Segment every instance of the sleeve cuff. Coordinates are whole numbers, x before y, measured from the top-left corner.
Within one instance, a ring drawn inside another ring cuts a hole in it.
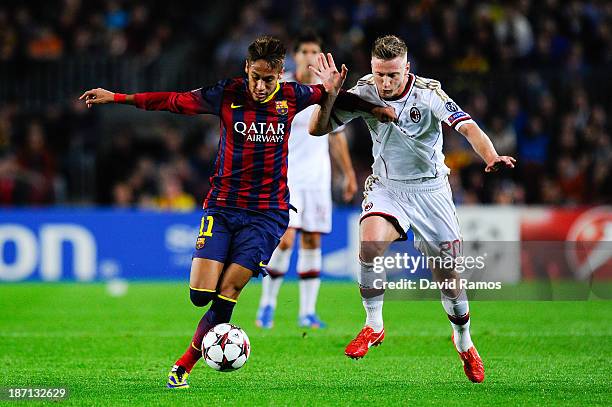
[[[459,120],[458,121],[454,123],[452,127],[457,131],[465,124],[470,123],[475,123],[473,119],[470,117],[466,117],[466,118]]]

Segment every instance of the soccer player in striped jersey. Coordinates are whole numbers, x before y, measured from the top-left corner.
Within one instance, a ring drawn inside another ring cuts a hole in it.
[[[297,212],[290,211],[289,227],[268,263],[268,276],[262,279],[262,293],[256,322],[259,327],[272,328],[279,289],[288,270],[297,231],[300,231],[300,244],[298,253],[297,270],[299,281],[299,309],[298,324],[303,327],[320,328],[325,326],[316,313],[316,305],[320,283],[320,272],[322,263],[321,246],[321,233],[329,233],[331,229],[332,198],[331,193],[331,155],[344,177],[343,199],[350,200],[356,191],[357,186],[346,139],[342,128],[322,137],[314,137],[309,134],[308,127],[314,104],[297,114],[292,124],[289,145],[289,159],[288,182],[291,193],[291,204],[296,207]],[[317,77],[308,67],[316,64],[316,59],[321,52],[321,39],[313,33],[304,33],[295,41],[294,56],[296,64],[296,74],[285,74],[282,79],[308,85],[318,83]]]
[[[278,39],[265,36],[256,39],[249,47],[245,67],[246,76],[222,80],[215,84],[188,92],[159,92],[128,95],[97,88],[85,92],[80,98],[90,107],[97,104],[114,103],[131,104],[145,110],[164,110],[182,114],[212,114],[220,117],[220,132],[219,147],[213,174],[210,179],[211,188],[204,201],[204,210],[195,246],[190,276],[190,299],[197,308],[211,305],[200,321],[187,349],[170,371],[167,386],[171,388],[188,388],[187,378],[196,362],[202,357],[201,347],[204,335],[212,326],[229,321],[240,293],[251,277],[266,273],[265,267],[286,229],[289,221],[290,198],[287,184],[288,142],[292,121],[297,113],[314,104],[320,104],[329,109],[335,101],[350,111],[362,109],[378,116],[383,120],[392,120],[396,117],[392,110],[379,107],[340,90],[347,73],[345,65],[340,73],[333,63],[326,63],[325,68],[316,72],[322,84],[313,86],[279,81],[283,72],[285,48]]]
[[[391,107],[397,112],[398,122],[378,123],[371,115],[344,111],[338,105],[328,111],[326,106],[314,109],[310,129],[311,134],[324,134],[354,118],[363,117],[370,131],[373,143],[373,174],[367,179],[360,223],[360,264],[359,287],[367,317],[364,326],[356,337],[346,346],[345,353],[350,358],[363,358],[370,347],[379,345],[385,337],[382,313],[384,293],[384,273],[374,273],[373,260],[384,255],[388,246],[395,240],[405,240],[409,227],[414,233],[416,246],[429,258],[454,260],[461,252],[462,239],[448,179],[449,169],[444,162],[442,128],[443,122],[464,136],[486,164],[484,172],[491,172],[501,168],[514,168],[515,159],[507,156],[499,156],[489,138],[479,127],[442,89],[438,81],[420,77],[410,73],[406,44],[398,37],[390,35],[376,39],[371,56],[372,74],[366,75],[349,91],[375,104]],[[456,286],[441,289],[442,305],[448,316],[453,333],[453,342],[463,364],[465,373],[471,382],[482,382],[484,378],[484,365],[471,339],[469,306],[466,292]],[[456,281],[458,275],[453,268],[440,267],[441,262],[430,264],[434,281]]]

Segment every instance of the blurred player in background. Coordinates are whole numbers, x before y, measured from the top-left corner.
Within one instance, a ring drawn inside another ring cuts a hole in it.
[[[299,325],[303,327],[319,328],[325,326],[316,313],[316,305],[320,283],[320,272],[322,264],[321,245],[321,233],[329,233],[331,229],[331,217],[332,211],[330,154],[342,172],[344,180],[343,199],[348,202],[354,195],[357,189],[356,179],[349,153],[347,142],[342,127],[324,137],[312,137],[307,130],[314,106],[310,106],[296,115],[292,125],[289,143],[289,160],[288,183],[291,194],[291,204],[296,207],[297,212],[290,212],[289,226],[267,265],[268,276],[262,279],[262,293],[256,323],[263,328],[272,328],[278,293],[284,277],[288,270],[297,231],[301,232],[300,248],[298,254],[297,271],[299,279],[300,300],[299,305]],[[318,79],[308,67],[316,64],[316,58],[321,52],[322,40],[313,33],[305,33],[295,41],[294,57],[296,64],[296,75],[284,74],[284,80],[310,85],[319,83]]]
[[[515,161],[512,157],[498,155],[489,138],[470,117],[443,91],[439,82],[411,74],[407,55],[407,47],[400,38],[391,35],[377,38],[372,49],[372,74],[366,75],[349,91],[375,104],[392,107],[398,115],[398,122],[378,123],[368,114],[346,112],[339,108],[327,110],[325,106],[314,110],[310,128],[312,134],[324,134],[357,117],[363,117],[370,131],[373,143],[373,174],[367,179],[360,223],[360,253],[361,271],[359,277],[360,290],[366,314],[365,326],[346,348],[345,353],[350,358],[362,358],[370,347],[382,343],[385,334],[382,313],[384,290],[378,289],[385,274],[373,273],[373,259],[384,254],[390,243],[396,240],[406,239],[409,227],[414,233],[416,246],[427,256],[442,258],[460,256],[462,240],[448,179],[449,169],[445,164],[442,149],[442,121],[465,137],[486,164],[485,173],[505,167],[513,169]],[[441,293],[443,306],[448,315],[453,332],[453,341],[462,361],[466,375],[472,382],[482,382],[484,378],[484,366],[470,336],[470,319],[468,299],[464,290],[443,289]],[[457,278],[454,270],[443,269],[430,264],[434,280],[438,282]],[[327,68],[323,63],[319,68],[323,71]]]
[[[289,190],[287,186],[287,158],[290,127],[296,114],[313,104],[340,103],[349,110],[362,108],[390,119],[395,117],[392,111],[373,105],[345,92],[336,99],[348,71],[344,65],[341,74],[332,64],[318,73],[321,84],[312,86],[280,81],[284,66],[285,46],[277,39],[265,36],[257,39],[249,46],[245,69],[246,77],[221,80],[214,85],[183,93],[171,92],[140,93],[133,95],[114,93],[100,88],[87,91],[81,96],[89,107],[96,104],[124,103],[148,110],[164,110],[184,114],[213,114],[220,117],[220,140],[209,192],[203,204],[204,210],[194,252],[190,276],[190,299],[197,308],[212,304],[200,321],[190,344],[182,357],[178,359],[169,374],[167,386],[171,388],[186,388],[188,375],[195,364],[202,356],[201,347],[203,337],[208,330],[219,323],[229,322],[240,292],[252,277],[264,274],[267,263],[285,231],[289,221]]]

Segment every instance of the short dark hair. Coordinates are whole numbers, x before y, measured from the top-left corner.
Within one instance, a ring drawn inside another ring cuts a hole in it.
[[[294,43],[294,52],[297,52],[301,45],[305,43],[314,43],[318,45],[322,49],[323,42],[320,36],[319,36],[313,31],[307,31],[300,34],[296,39]]]
[[[273,69],[283,68],[286,53],[286,49],[283,43],[279,39],[269,36],[260,36],[251,43],[248,48],[248,55],[247,60],[250,62],[254,62],[258,60],[265,60]]]
[[[407,54],[407,47],[404,41],[398,37],[394,35],[387,35],[385,36],[379,37],[376,39],[372,48],[372,57],[384,60],[388,60],[393,59],[397,57],[402,56]]]

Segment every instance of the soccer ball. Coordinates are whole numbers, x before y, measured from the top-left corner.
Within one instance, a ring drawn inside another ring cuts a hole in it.
[[[219,371],[231,371],[239,369],[245,364],[249,357],[250,353],[250,342],[246,333],[240,327],[227,323],[223,323],[215,326],[206,333],[203,339],[202,348],[203,357],[208,366]]]

